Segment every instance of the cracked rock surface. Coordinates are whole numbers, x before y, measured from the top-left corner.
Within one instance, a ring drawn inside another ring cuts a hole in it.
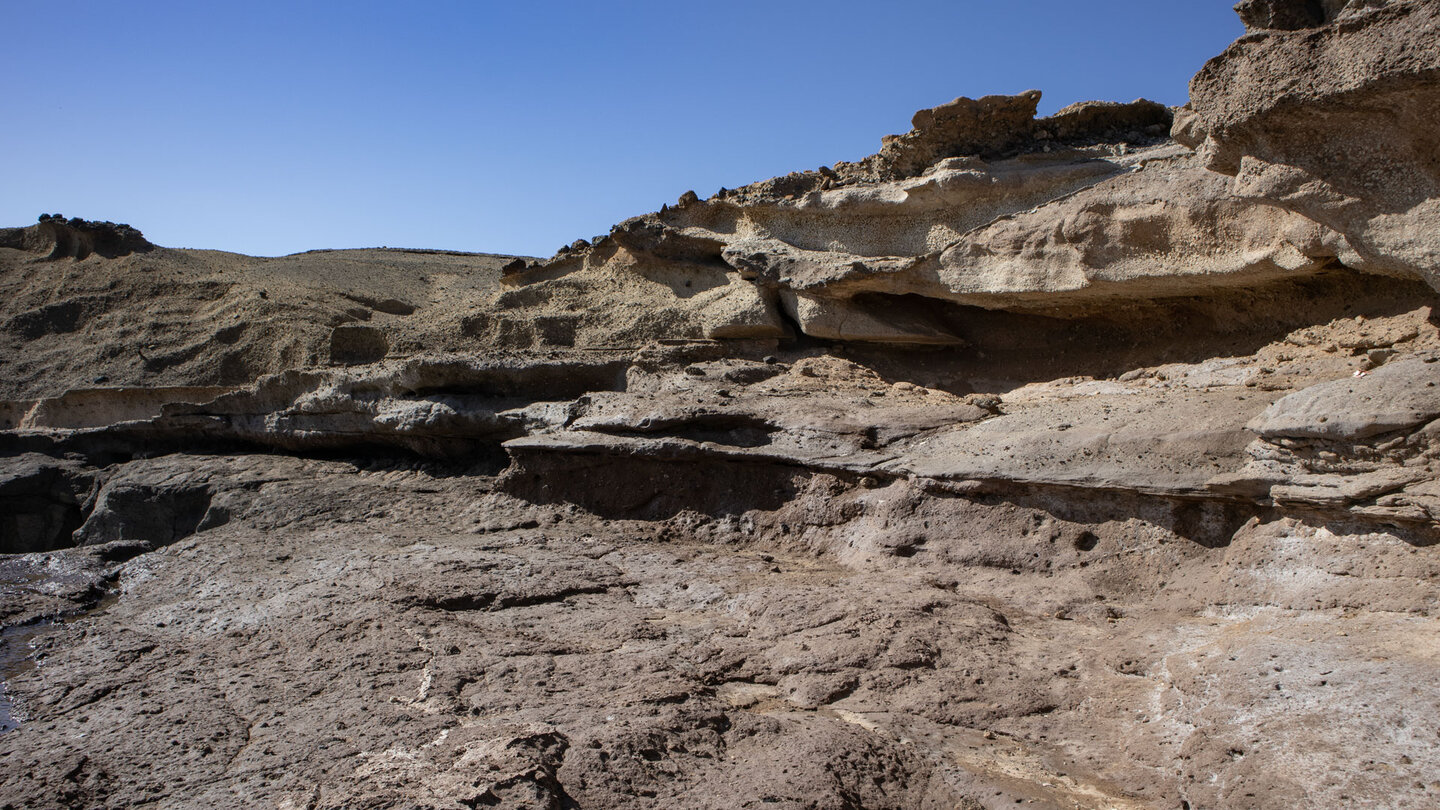
[[[1190,105],[1088,102],[1036,119],[1038,92],[958,100],[923,111],[868,158],[680,200],[541,259],[432,251],[320,251],[272,259],[153,246],[130,226],[51,217],[0,236],[0,807],[591,808],[1429,808],[1440,805],[1440,617],[1440,251],[1434,250],[1434,19],[1432,0],[1247,0],[1237,7],[1249,32],[1196,75]]]

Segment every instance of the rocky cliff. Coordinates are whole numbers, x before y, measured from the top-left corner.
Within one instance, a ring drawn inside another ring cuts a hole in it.
[[[1440,354],[1435,2],[1248,0],[1237,7],[1249,31],[1195,76],[1188,106],[1088,102],[1036,119],[1037,94],[957,100],[922,112],[870,157],[667,204],[546,259],[388,250],[317,252],[272,260],[151,246],[131,228],[66,220],[0,232],[0,526],[1,804],[48,806],[997,808],[1433,807],[1440,799],[1434,671],[1440,651]]]

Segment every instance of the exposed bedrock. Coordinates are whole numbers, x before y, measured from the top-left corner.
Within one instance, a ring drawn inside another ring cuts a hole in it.
[[[1077,105],[1047,119],[1033,118],[1038,93],[957,101],[916,114],[911,132],[886,138],[879,153],[863,160],[780,177],[702,199],[687,193],[675,206],[621,223],[596,243],[576,242],[545,263],[514,265],[483,334],[498,338],[524,321],[549,324],[530,333],[537,345],[624,345],[645,329],[667,328],[680,337],[784,337],[792,329],[820,339],[920,345],[962,345],[965,340],[924,306],[887,306],[874,295],[911,296],[981,308],[1071,317],[1118,305],[1296,279],[1334,268],[1404,276],[1435,283],[1440,182],[1436,69],[1440,62],[1436,2],[1380,3],[1252,2],[1238,8],[1252,30],[1194,77],[1191,102],[1173,123],[1174,142],[1164,134],[1171,111],[1149,102]],[[646,300],[649,306],[582,314],[575,303],[593,295]]]
[[[1440,286],[1440,114],[1440,4],[1431,0],[1351,1],[1256,0],[1238,5],[1249,32],[1208,63],[1191,81],[1189,107],[1176,117],[1175,139],[1194,147],[1208,168],[1233,176],[1234,195],[1295,212],[1343,235],[1351,251],[1341,258],[1349,265],[1372,271],[1410,275]]]
[[[776,179],[622,222],[604,240],[563,251],[547,263],[518,267],[508,274],[497,312],[482,324],[496,338],[512,323],[566,324],[559,333],[547,326],[536,330],[536,341],[568,346],[625,344],[640,330],[666,324],[678,336],[776,338],[793,328],[816,338],[916,345],[962,345],[965,341],[931,312],[933,304],[888,306],[874,296],[908,296],[980,308],[1076,318],[1118,304],[1219,291],[1314,275],[1355,255],[1342,235],[1302,215],[1232,193],[1230,180],[1207,169],[1199,158],[1164,137],[1145,134],[1156,125],[1095,129],[1120,141],[1038,136],[1066,130],[1051,119],[1033,120],[1034,94],[1012,99],[958,100],[966,125],[946,130],[944,114],[918,116],[908,142],[933,144],[920,151],[934,160],[903,171],[857,173],[858,163],[814,173],[814,180],[780,188]],[[595,295],[651,301],[649,307],[585,314],[576,302]],[[1137,115],[1134,104],[1093,107],[1095,117]],[[1009,146],[1003,150],[985,144],[981,130]],[[884,150],[870,161],[891,165],[898,159]],[[960,102],[989,110],[984,116]]]
[[[393,803],[420,793],[431,801],[493,805],[618,807],[843,806],[850,796],[879,809],[1033,803],[1058,807],[1293,806],[1363,791],[1398,797],[1397,807],[1424,807],[1436,715],[1423,683],[1435,656],[1415,640],[1434,630],[1434,534],[1341,520],[1284,517],[1236,502],[1047,487],[969,489],[916,479],[880,480],[765,460],[594,458],[551,452],[511,471],[581,498],[504,495],[515,483],[412,465],[350,463],[270,455],[176,456],[121,464],[115,481],[207,485],[229,519],[117,568],[58,552],[28,558],[114,580],[121,596],[101,614],[67,623],[44,642],[45,666],[14,676],[27,719],[0,741],[0,799],[56,804],[69,795],[126,804],[157,797],[227,804],[316,796],[317,808]],[[1392,769],[1352,769],[1350,741],[1360,736]],[[177,747],[186,767],[161,779],[154,757]],[[246,783],[232,771],[272,775]]]
[[[1360,377],[1322,383],[1285,396],[1268,407],[1246,426],[1259,437],[1246,450],[1251,460],[1237,472],[1219,475],[1207,485],[1215,491],[1266,495],[1280,506],[1297,510],[1349,509],[1352,513],[1386,521],[1433,525],[1440,516],[1440,493],[1436,473],[1440,447],[1434,440],[1440,433],[1440,367],[1436,356],[1401,360]]]
[[[129,225],[85,220],[78,218],[66,219],[59,215],[41,215],[39,223],[28,227],[0,229],[0,247],[19,249],[51,259],[69,258],[82,259],[94,254],[108,258],[152,250],[155,246],[145,239],[142,233]]]
[[[1087,102],[1037,120],[1038,93],[957,100],[923,112],[872,156],[676,202],[543,260],[383,249],[312,253],[268,259],[160,248],[116,256],[67,236],[68,220],[0,233],[0,727],[0,806],[727,808],[1247,808],[1440,806],[1434,678],[1440,651],[1440,296],[1435,287],[1435,3],[1248,0],[1237,7],[1250,32],[1196,76],[1190,108]]]
[[[6,449],[80,453],[98,463],[164,452],[264,448],[315,454],[404,455],[495,472],[510,462],[513,489],[543,500],[585,503],[604,480],[580,474],[596,464],[620,472],[630,463],[793,468],[877,481],[924,480],[974,493],[1023,489],[1124,492],[1164,499],[1233,502],[1253,511],[1289,504],[1302,511],[1399,526],[1431,522],[1428,489],[1436,478],[1429,422],[1439,417],[1440,335],[1430,309],[1440,301],[1420,283],[1334,272],[1295,282],[1279,282],[1227,298],[1167,299],[1124,316],[1061,319],[1002,313],[965,348],[926,353],[882,347],[839,354],[811,348],[760,358],[732,353],[723,342],[682,343],[635,352],[574,352],[543,359],[489,359],[437,355],[349,368],[289,372],[192,404],[175,402],[149,418],[133,418],[126,392],[117,392],[117,418],[106,424],[102,399],[88,401],[87,421],[30,421],[3,436]],[[99,499],[165,514],[178,537],[193,529],[206,509],[201,485],[182,487],[153,503],[109,483]],[[1326,444],[1307,463],[1279,457],[1305,441]],[[629,488],[641,502],[656,496],[635,484]],[[101,535],[108,540],[130,538],[120,529]],[[1048,347],[1044,360],[1025,358]]]
[[[57,459],[38,454],[23,454],[6,458],[0,468],[0,554],[28,553],[70,546],[73,532],[79,528],[97,486],[95,474],[76,461]]]

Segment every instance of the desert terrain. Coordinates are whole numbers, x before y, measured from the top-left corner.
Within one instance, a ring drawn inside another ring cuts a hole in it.
[[[1039,92],[957,99],[920,112],[872,156],[674,201],[544,258],[400,249],[322,250],[271,259],[153,245],[133,226],[48,214],[0,233],[0,807],[554,808],[1430,808],[1440,805],[1440,49],[1440,1],[1246,0],[1236,7],[1248,32],[1196,73],[1187,106],[1089,101],[1037,118]]]

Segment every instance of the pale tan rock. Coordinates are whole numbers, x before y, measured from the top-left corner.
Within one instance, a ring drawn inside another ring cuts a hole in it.
[[[1096,134],[1127,139],[1148,113],[1135,106],[1082,105],[1049,119],[1030,120],[1036,96],[959,101],[918,116],[911,134],[890,139],[873,158],[824,172],[786,176],[620,224],[607,241],[506,277],[517,289],[499,300],[507,312],[523,301],[534,318],[563,304],[573,309],[579,288],[617,303],[589,317],[616,345],[646,327],[600,326],[605,319],[619,321],[631,301],[647,301],[644,312],[694,312],[693,319],[709,323],[689,289],[734,285],[726,266],[782,302],[803,332],[816,338],[930,345],[951,342],[936,317],[914,299],[893,303],[877,296],[916,296],[938,302],[1075,317],[1124,299],[1163,299],[1308,277],[1356,255],[1343,236],[1301,215],[1234,194],[1227,179],[1203,168],[1203,161],[1159,135],[1143,134],[1133,142],[1093,140]],[[752,303],[746,322],[770,323],[771,314]],[[738,326],[732,334],[753,337],[775,333]],[[705,336],[722,337],[733,332],[706,327]]]
[[[1387,365],[1359,376],[1323,383],[1289,395],[1276,402],[1247,426],[1264,437],[1306,437],[1357,440],[1384,433],[1416,427],[1440,415],[1440,363],[1413,358]]]
[[[704,337],[718,339],[774,339],[784,336],[785,330],[774,303],[757,287],[736,276],[730,277],[727,284],[698,294],[694,299],[699,308],[699,317],[704,320]]]
[[[624,222],[605,238],[572,242],[547,263],[481,257],[368,250],[262,260],[159,248],[111,257],[0,232],[0,383],[0,533],[10,554],[0,555],[0,804],[20,806],[539,807],[1066,807],[1343,807],[1375,797],[1398,808],[1433,807],[1440,717],[1426,688],[1440,662],[1440,404],[1431,400],[1439,299],[1421,280],[1374,276],[1374,232],[1316,220],[1264,196],[1304,177],[1260,167],[1249,198],[1164,138],[1160,105],[1083,103],[1036,121],[1030,93],[942,104],[863,162],[785,176]],[[1299,36],[1321,52],[1402,4],[1246,0],[1247,49]],[[1191,111],[1174,121],[1179,140],[1201,139],[1210,119]],[[145,354],[131,363],[107,345],[127,338]],[[1415,223],[1409,208],[1392,223],[1397,240]],[[1346,77],[1297,75],[1308,88]]]
[[[1346,263],[1367,270],[1410,275],[1440,285],[1440,174],[1433,157],[1440,149],[1440,85],[1434,78],[1440,59],[1440,4],[1427,0],[1307,3],[1295,0],[1241,3],[1241,12],[1252,32],[1207,64],[1191,81],[1189,111],[1176,119],[1175,138],[1194,147],[1210,168],[1234,176],[1234,193],[1300,213],[1344,235],[1354,251]]]

